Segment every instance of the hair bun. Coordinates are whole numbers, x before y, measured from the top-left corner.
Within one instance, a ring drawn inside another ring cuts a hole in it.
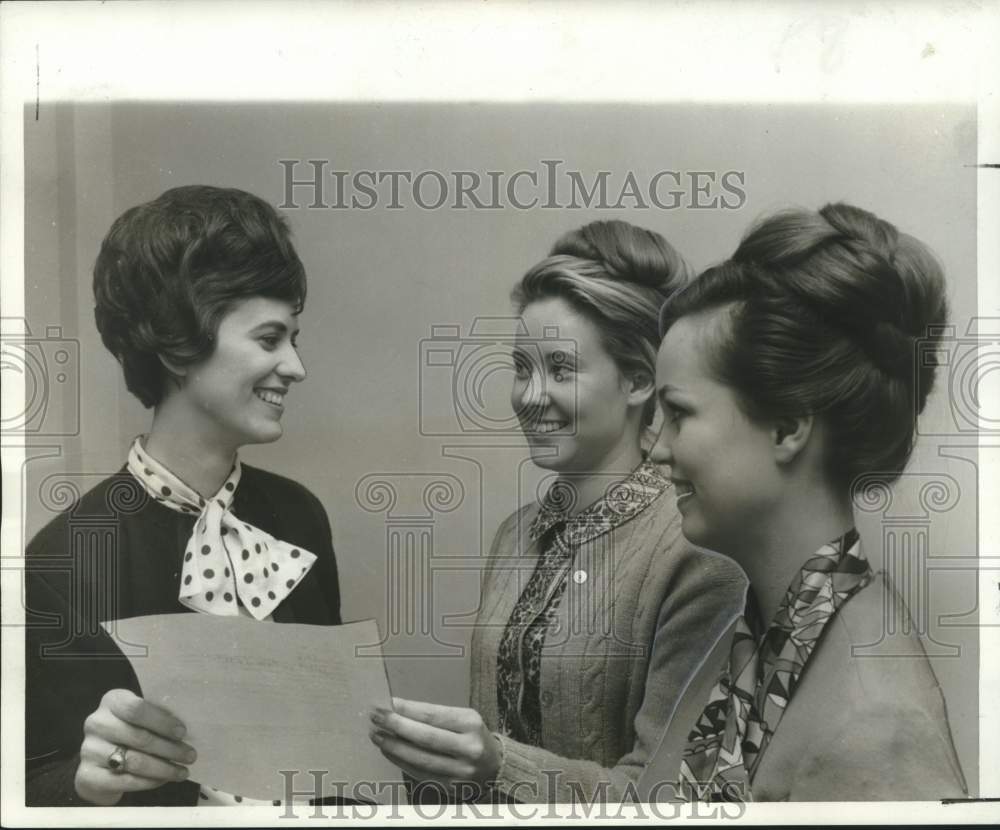
[[[867,211],[847,204],[827,204],[819,213],[839,235],[837,241],[853,255],[857,269],[856,286],[863,292],[860,299],[866,303],[861,319],[866,320],[869,328],[878,328],[883,333],[875,338],[884,346],[906,346],[908,353],[912,353],[912,339],[928,336],[929,326],[942,325],[947,319],[947,303],[943,273],[939,262],[925,245],[913,237],[898,231],[895,226]],[[889,324],[896,330],[893,334],[882,324]]]
[[[916,354],[915,337],[909,335],[890,323],[880,322],[869,330],[857,332],[856,339],[872,363],[884,372],[892,376],[907,380],[911,378],[913,373],[913,360]]]
[[[633,282],[666,293],[671,293],[690,281],[691,273],[687,264],[677,251],[659,233],[619,220],[603,220],[593,222],[561,236],[550,251],[550,255],[567,255],[600,263],[610,276],[619,280]]]
[[[899,240],[899,233],[893,225],[879,218],[869,211],[844,203],[831,203],[823,207],[819,213],[829,224],[845,238],[859,245],[867,246],[871,255],[881,258],[891,268]]]
[[[728,309],[719,335],[710,344],[710,364],[718,379],[736,392],[748,415],[769,419],[810,412],[823,420],[822,461],[829,480],[847,490],[860,475],[876,475],[883,481],[894,481],[905,467],[913,447],[917,414],[922,411],[934,381],[935,362],[924,360],[932,354],[948,315],[942,269],[926,246],[871,214],[848,205],[832,204],[818,211],[794,209],[767,216],[748,232],[731,259],[709,269],[664,307],[663,328],[668,329],[677,319],[708,310]],[[930,348],[917,351],[918,337]]]

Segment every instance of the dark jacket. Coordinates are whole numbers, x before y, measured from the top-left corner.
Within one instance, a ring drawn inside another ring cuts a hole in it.
[[[126,658],[99,625],[102,621],[164,613],[193,613],[178,602],[182,557],[196,517],[178,513],[151,499],[131,475],[124,470],[98,484],[41,530],[26,548],[26,805],[31,806],[87,806],[75,793],[74,781],[85,718],[97,709],[106,691],[124,687],[141,696],[139,683]],[[302,485],[280,476],[245,465],[232,507],[234,515],[280,539],[313,552],[318,559],[302,581],[272,615],[275,622],[332,625],[341,623],[338,578],[328,519],[320,501]],[[200,785],[184,781],[141,793],[125,794],[120,805],[195,805]]]

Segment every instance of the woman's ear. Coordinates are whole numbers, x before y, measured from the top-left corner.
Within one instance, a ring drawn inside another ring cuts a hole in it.
[[[185,377],[187,373],[187,367],[176,364],[161,354],[157,354],[158,358],[172,380],[179,383],[181,378]]]
[[[628,391],[628,404],[631,406],[638,406],[643,405],[652,397],[655,387],[655,378],[652,373],[640,371],[625,377],[627,393]]]
[[[813,415],[783,417],[778,419],[772,425],[772,437],[775,456],[775,460],[780,464],[787,464],[796,459],[808,444],[814,425]]]

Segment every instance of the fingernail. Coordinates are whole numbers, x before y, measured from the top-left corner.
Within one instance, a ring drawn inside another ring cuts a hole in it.
[[[377,744],[381,743],[384,739],[383,733],[378,731],[374,731],[370,733],[370,738],[373,742]]]
[[[370,720],[374,723],[381,726],[384,722],[384,715],[380,710],[375,710],[370,716]]]
[[[184,737],[186,733],[186,728],[182,725],[178,724],[173,727],[172,732],[175,738],[180,739]]]
[[[179,767],[177,771],[177,776],[178,780],[183,780],[187,779],[189,774],[189,770],[185,767]]]
[[[193,749],[188,751],[185,755],[185,763],[193,763],[197,757],[197,753]]]

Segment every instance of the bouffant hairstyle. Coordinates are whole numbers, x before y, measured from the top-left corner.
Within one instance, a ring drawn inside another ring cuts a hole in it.
[[[825,452],[826,472],[837,485],[849,487],[865,472],[893,482],[907,464],[914,442],[916,415],[923,410],[937,368],[931,357],[948,315],[942,268],[925,245],[869,212],[847,204],[827,204],[819,211],[791,210],[768,217],[750,230],[731,259],[709,269],[663,307],[660,330],[665,334],[674,321],[691,313],[723,308],[727,314],[707,342],[709,366],[717,379],[734,389],[747,416],[757,419],[808,414],[821,418],[829,434]],[[918,338],[928,345],[916,362]]]
[[[665,300],[691,279],[691,271],[681,255],[659,234],[619,220],[594,222],[565,234],[554,245],[549,256],[530,269],[515,287],[511,296],[518,313],[534,301],[555,297],[562,298],[597,327],[604,347],[624,376],[633,377],[639,374],[654,378],[658,343],[658,313]],[[644,414],[645,423],[651,423],[657,405],[651,397]]]
[[[256,196],[240,190],[207,186],[187,186],[170,189],[154,200],[127,210],[114,222],[102,244],[94,269],[95,319],[104,344],[123,366],[127,388],[147,407],[157,406],[164,394],[167,372],[160,357],[176,366],[188,366],[211,356],[220,320],[236,301],[259,295],[287,301],[300,311],[306,299],[306,271],[291,243],[288,225],[272,206]]]

